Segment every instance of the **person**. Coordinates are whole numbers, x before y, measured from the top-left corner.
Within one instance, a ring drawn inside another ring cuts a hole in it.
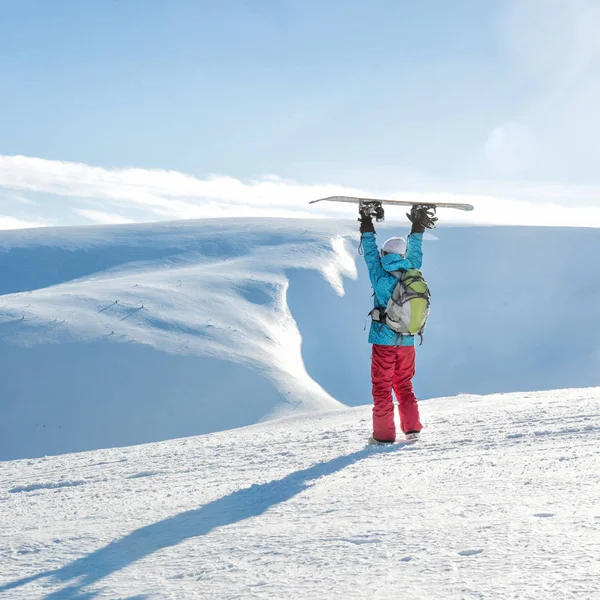
[[[371,372],[373,403],[373,431],[369,444],[388,444],[396,442],[396,432],[392,394],[393,389],[398,403],[401,429],[407,441],[416,441],[422,428],[417,399],[414,393],[412,381],[415,373],[415,362],[416,356],[414,335],[400,336],[383,322],[377,321],[374,316],[370,329],[368,342],[372,345]],[[408,216],[412,223],[412,228],[407,240],[401,237],[392,237],[385,242],[380,255],[377,245],[375,228],[368,210],[360,209],[360,224],[361,242],[373,290],[375,313],[383,312],[389,301],[398,282],[393,272],[411,269],[420,269],[422,264],[422,241],[425,228],[434,226],[430,212],[424,207],[414,206]]]

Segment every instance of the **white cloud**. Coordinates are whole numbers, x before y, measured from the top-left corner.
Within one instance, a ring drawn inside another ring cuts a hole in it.
[[[590,226],[600,227],[600,191],[597,186],[554,186],[550,184],[532,184],[508,187],[497,184],[469,182],[460,189],[455,186],[451,192],[440,191],[439,181],[428,187],[433,191],[413,192],[400,192],[381,189],[357,189],[332,184],[310,185],[287,181],[271,176],[248,182],[224,176],[215,176],[202,179],[179,172],[133,168],[111,169],[83,164],[17,156],[0,156],[0,187],[13,192],[37,192],[54,196],[53,205],[60,204],[61,224],[81,224],[81,219],[108,224],[181,219],[227,217],[274,217],[321,218],[325,217],[356,218],[356,206],[328,203],[309,205],[309,200],[339,194],[395,198],[417,203],[421,201],[444,201],[471,202],[477,209],[469,214],[450,210],[440,211],[441,223]],[[38,216],[23,218],[15,215],[3,217],[0,226],[23,227],[44,225],[48,220]],[[405,209],[389,207],[387,211],[388,220],[404,220]]]
[[[127,224],[135,222],[117,214],[100,211],[85,209],[75,209],[74,212],[79,215],[96,223],[101,224]]]
[[[0,215],[0,230],[19,229],[42,227],[49,225],[49,223],[41,221],[31,221],[23,220],[15,218],[8,216]]]
[[[245,183],[230,177],[218,176],[200,179],[180,172],[131,168],[127,169],[107,169],[84,164],[56,161],[20,156],[0,156],[0,186],[14,190],[41,192],[61,197],[102,200],[111,208],[120,207],[135,211],[143,211],[142,219],[151,220],[201,218],[215,216],[215,212],[225,212],[232,216],[242,216],[251,207],[254,212],[270,213],[271,209],[288,214],[301,210],[305,216],[309,214],[307,207],[308,200],[336,193],[358,193],[358,190],[327,185],[309,186],[286,182],[275,177],[266,177],[261,180]]]

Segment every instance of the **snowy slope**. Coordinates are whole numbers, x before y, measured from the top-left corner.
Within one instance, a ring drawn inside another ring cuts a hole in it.
[[[290,417],[236,430],[146,445],[0,464],[0,598],[28,600],[91,599],[292,598],[555,599],[600,599],[600,388],[562,391],[436,399],[421,404],[425,429],[422,443],[380,449],[364,446],[370,422],[369,406]]]
[[[237,221],[108,228],[77,228],[3,233],[4,258],[0,313],[1,401],[5,416],[0,437],[0,459],[137,443],[245,425],[288,410],[301,411],[342,406],[307,375],[301,356],[301,337],[285,301],[289,283],[284,269],[298,266],[318,270],[340,292],[342,272],[355,277],[355,266],[340,237],[315,223],[310,231],[294,222]]]
[[[362,258],[356,256],[356,223],[310,220],[232,219],[131,226],[51,229],[0,232],[0,460],[151,442],[247,425],[278,414],[369,403],[369,348],[363,328],[370,301],[370,287]],[[421,399],[464,392],[483,393],[600,385],[600,231],[592,229],[482,228],[441,228],[425,244],[424,269],[433,291],[433,308],[425,343],[419,350],[416,390]],[[407,229],[378,226],[380,240]],[[562,322],[565,314],[576,321]]]

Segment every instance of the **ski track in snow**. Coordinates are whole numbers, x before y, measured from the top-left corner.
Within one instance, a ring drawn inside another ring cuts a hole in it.
[[[422,402],[424,429],[422,442],[382,448],[364,446],[370,429],[370,406],[290,417],[235,430],[139,446],[0,463],[0,598],[56,600],[60,599],[311,598],[543,599],[547,598],[600,599],[600,388],[535,393],[453,397]]]

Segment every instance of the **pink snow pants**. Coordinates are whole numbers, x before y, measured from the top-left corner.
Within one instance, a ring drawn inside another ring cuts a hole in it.
[[[372,392],[374,401],[373,414],[373,437],[380,441],[392,441],[396,439],[392,393],[393,388],[399,407],[400,425],[403,432],[421,431],[422,427],[419,418],[418,402],[413,391],[412,380],[415,373],[415,358],[416,354],[414,346],[405,346],[397,347],[372,344],[372,353],[371,375],[372,379]]]

